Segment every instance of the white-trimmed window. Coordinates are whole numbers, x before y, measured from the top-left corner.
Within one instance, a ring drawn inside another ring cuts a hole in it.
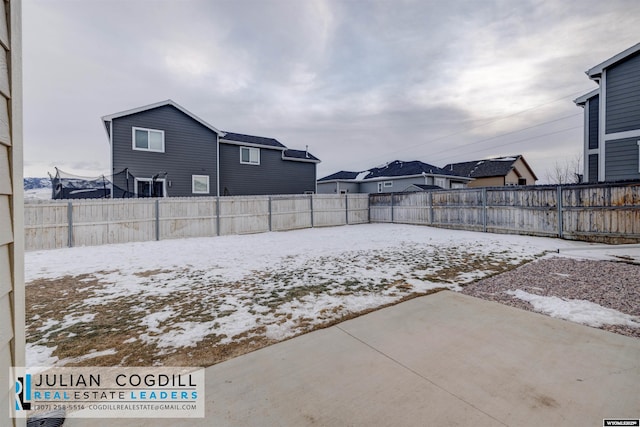
[[[384,182],[384,187],[390,188],[388,187],[393,187],[393,182],[391,181],[386,181],[388,182]]]
[[[192,175],[192,194],[210,194],[209,179],[209,175]]]
[[[442,188],[446,188],[446,179],[444,178],[438,178],[436,177],[434,181],[435,181],[435,185],[440,187]]]
[[[260,151],[258,148],[248,147],[240,147],[240,163],[243,164],[260,165]]]
[[[134,150],[158,152],[165,152],[164,135],[164,131],[144,128],[132,127],[132,147]]]
[[[151,178],[135,178],[135,194],[139,197],[165,197],[166,195],[165,179],[157,179],[155,180]]]

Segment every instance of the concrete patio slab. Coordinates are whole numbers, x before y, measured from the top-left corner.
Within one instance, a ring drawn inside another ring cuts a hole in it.
[[[182,425],[224,426],[379,425],[475,425],[479,426],[602,425],[603,417],[640,417],[640,340],[446,291],[405,302],[331,327],[304,335],[213,366],[206,370],[206,419],[165,419],[109,420],[109,425],[169,426]],[[94,426],[97,420],[69,418],[66,426]]]

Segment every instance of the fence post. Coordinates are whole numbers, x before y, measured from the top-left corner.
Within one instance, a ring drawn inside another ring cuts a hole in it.
[[[391,224],[393,224],[393,193],[391,193]]]
[[[429,223],[432,224],[433,224],[433,192],[431,191],[430,190],[428,194],[429,214]]]
[[[216,196],[216,235],[219,236],[220,236],[220,197],[218,196]]]
[[[69,200],[67,207],[68,231],[68,247],[73,247],[73,213],[72,209],[73,209],[71,200],[70,202]]]
[[[311,226],[313,229],[314,225],[314,221],[313,202],[313,194],[310,194],[309,198],[310,202],[310,216]]]
[[[482,208],[483,232],[487,233],[487,191],[486,187],[483,187],[482,192]]]
[[[345,193],[345,218],[347,226],[349,224],[348,209],[348,193]]]
[[[562,187],[560,184],[557,188],[557,208],[558,214],[557,212],[558,218],[558,236],[559,238],[563,238],[563,217],[562,194]]]
[[[268,198],[268,213],[269,227],[269,231],[272,231],[272,198],[270,195]]]
[[[160,235],[159,216],[159,199],[156,198],[155,203],[155,227],[156,241],[160,241]]]
[[[371,223],[371,195],[368,195],[367,200],[367,215],[368,213],[367,219],[367,223]]]

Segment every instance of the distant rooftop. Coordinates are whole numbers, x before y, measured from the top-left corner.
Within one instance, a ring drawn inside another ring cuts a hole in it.
[[[444,169],[448,170],[455,174],[472,178],[481,178],[501,176],[506,176],[514,166],[515,162],[523,156],[520,155],[513,156],[509,156],[470,161],[445,165]]]
[[[364,171],[357,172],[349,171],[340,171],[320,179],[318,181],[343,180],[363,181],[376,178],[391,177],[412,176],[425,174],[430,175],[439,175],[460,176],[454,172],[429,164],[419,161],[404,161],[396,160],[387,164]]]

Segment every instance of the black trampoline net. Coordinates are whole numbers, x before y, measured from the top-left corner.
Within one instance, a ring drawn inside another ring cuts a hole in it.
[[[52,187],[52,199],[58,200],[63,199],[85,199],[108,198],[134,198],[144,196],[136,194],[134,190],[135,178],[127,169],[112,175],[103,175],[96,177],[89,177],[76,175],[65,172],[56,167],[56,172],[54,176],[50,175]]]

